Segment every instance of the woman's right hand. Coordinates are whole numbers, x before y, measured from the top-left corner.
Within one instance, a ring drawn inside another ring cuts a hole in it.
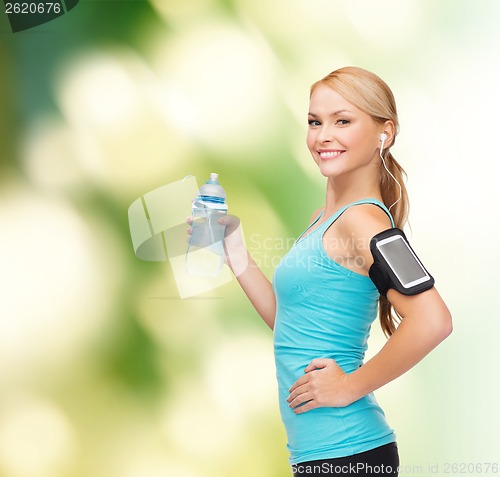
[[[232,215],[225,215],[218,220],[218,223],[225,226],[224,248],[226,257],[226,262],[233,272],[236,277],[242,274],[247,268],[249,264],[248,256],[248,252],[246,248],[243,231],[240,219],[236,216]]]

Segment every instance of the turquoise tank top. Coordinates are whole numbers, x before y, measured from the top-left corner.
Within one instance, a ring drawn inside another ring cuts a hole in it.
[[[323,212],[307,227],[278,265],[273,278],[273,287],[277,302],[274,332],[274,349],[281,416],[286,429],[291,465],[313,460],[344,457],[373,449],[396,440],[394,432],[386,422],[385,415],[372,393],[344,408],[321,407],[296,415],[287,403],[288,390],[297,379],[304,374],[304,368],[315,358],[333,358],[346,373],[351,373],[362,365],[372,324],[377,315],[379,293],[370,278],[343,267],[327,254],[322,243],[323,235],[335,220],[349,207],[361,204],[374,204],[382,208],[389,216],[394,227],[392,217],[385,205],[375,199],[365,199],[345,206],[308,234],[302,237],[321,217]]]

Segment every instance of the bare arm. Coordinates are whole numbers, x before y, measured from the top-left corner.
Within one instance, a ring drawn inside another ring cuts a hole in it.
[[[377,389],[408,371],[428,354],[452,332],[452,319],[449,311],[436,289],[436,287],[415,296],[406,296],[392,289],[388,293],[388,299],[403,318],[397,329],[379,352],[365,364],[349,375],[348,383],[351,395],[351,400],[354,401]]]
[[[273,288],[271,283],[260,269],[245,247],[239,219],[234,216],[229,215],[219,220],[226,225],[226,236],[225,240],[226,262],[232,270],[241,287],[255,309],[267,325],[274,330],[274,326],[276,311],[276,299]],[[321,209],[317,209],[313,214],[311,221],[315,218]]]
[[[380,351],[366,363],[350,374],[346,374],[333,359],[319,358],[313,360],[305,369],[305,374],[298,379],[290,390],[289,403],[296,413],[301,413],[321,406],[344,407],[370,393],[405,373],[421,360],[452,332],[451,314],[434,287],[424,293],[411,297],[405,296],[394,290],[389,291],[388,296],[391,302],[403,317],[401,324]]]
[[[220,224],[226,225],[224,242],[225,260],[235,276],[244,292],[257,312],[268,326],[273,330],[276,310],[276,301],[273,288],[271,283],[260,269],[247,250],[245,244],[241,224],[238,217],[231,215],[227,215],[218,220]],[[193,218],[188,216],[187,220],[188,224],[192,223]],[[192,231],[191,226],[188,230],[189,235]]]
[[[275,316],[276,312],[276,300],[273,288],[271,283],[257,265],[249,253],[245,250],[247,254],[247,259],[248,265],[244,271],[238,275],[235,274],[238,282],[253,306],[257,312],[268,326],[272,329],[274,329]]]

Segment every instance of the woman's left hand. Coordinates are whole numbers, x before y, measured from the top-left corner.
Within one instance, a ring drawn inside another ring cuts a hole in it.
[[[290,406],[296,414],[303,413],[315,408],[322,407],[344,407],[352,403],[354,400],[350,394],[349,387],[349,375],[344,372],[333,359],[323,358],[315,358],[305,369],[305,374],[296,381],[289,390],[290,394],[287,400]]]

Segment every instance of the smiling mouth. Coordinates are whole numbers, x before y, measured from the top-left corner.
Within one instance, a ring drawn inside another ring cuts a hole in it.
[[[326,160],[335,158],[339,156],[346,151],[338,150],[337,150],[335,151],[321,151],[320,150],[319,155],[322,160]]]

